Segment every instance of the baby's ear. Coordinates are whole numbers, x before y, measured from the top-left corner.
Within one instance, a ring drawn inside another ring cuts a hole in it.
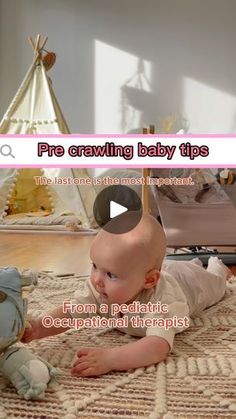
[[[149,271],[148,271],[145,277],[144,288],[147,289],[153,288],[157,283],[160,278],[160,273],[158,269],[155,268]]]

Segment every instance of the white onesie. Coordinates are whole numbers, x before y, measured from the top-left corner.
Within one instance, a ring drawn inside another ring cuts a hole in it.
[[[173,261],[165,260],[162,267],[160,279],[154,288],[142,290],[135,299],[138,303],[155,305],[159,302],[168,305],[168,313],[152,312],[144,313],[140,312],[136,313],[127,313],[128,319],[128,326],[118,329],[128,334],[141,337],[146,336],[158,336],[164,338],[172,349],[175,334],[185,330],[189,325],[182,322],[176,327],[167,328],[162,326],[138,327],[134,327],[131,321],[132,317],[137,316],[144,319],[171,319],[175,318],[182,319],[191,317],[196,315],[206,308],[216,303],[223,298],[226,288],[226,279],[228,274],[228,270],[224,264],[216,257],[210,257],[207,269],[202,268],[200,260],[196,259],[189,262],[183,261]],[[100,313],[99,308],[102,302],[99,295],[92,285],[89,279],[87,282],[80,282],[78,289],[75,293],[73,303],[78,304],[96,304],[97,308],[96,316],[111,317],[109,314]],[[71,317],[82,317],[84,318],[94,316],[94,314],[79,313],[71,313]]]

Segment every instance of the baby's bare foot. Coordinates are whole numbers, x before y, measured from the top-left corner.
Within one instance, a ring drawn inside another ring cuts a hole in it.
[[[231,271],[222,261],[222,260],[215,256],[211,256],[208,261],[208,265],[207,270],[210,272],[220,276],[224,275],[226,280],[229,280],[232,276],[233,275]]]

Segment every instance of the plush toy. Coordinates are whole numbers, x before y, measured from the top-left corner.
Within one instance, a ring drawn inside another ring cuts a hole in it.
[[[219,172],[219,181],[221,185],[229,184],[233,184],[235,181],[235,175],[232,170],[226,169],[225,169]]]
[[[56,374],[58,370],[52,367],[49,363],[33,354],[26,348],[17,346],[13,346],[22,336],[25,328],[27,307],[27,300],[22,297],[22,287],[36,285],[38,276],[31,272],[28,272],[20,274],[16,268],[0,269],[0,316],[1,320],[0,325],[0,369],[3,373],[11,382],[15,386],[18,393],[27,400],[32,399],[43,399],[47,385],[52,377]]]

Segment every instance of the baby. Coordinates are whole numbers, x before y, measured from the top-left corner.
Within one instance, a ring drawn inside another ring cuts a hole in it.
[[[210,257],[207,269],[202,268],[200,260],[196,259],[190,262],[182,261],[163,261],[166,251],[166,240],[164,232],[159,223],[152,216],[145,214],[137,226],[126,234],[112,234],[102,229],[96,237],[91,247],[90,253],[92,264],[91,275],[89,281],[79,283],[73,302],[77,304],[95,304],[97,308],[96,316],[111,317],[110,313],[102,314],[100,310],[101,304],[108,306],[126,304],[131,306],[132,302],[137,302],[149,308],[149,312],[137,313],[127,313],[128,325],[119,330],[141,338],[131,343],[110,348],[84,348],[78,351],[76,361],[73,366],[71,372],[84,377],[102,375],[112,370],[121,371],[133,368],[144,367],[165,360],[173,345],[175,334],[185,330],[189,325],[189,317],[197,314],[203,310],[219,301],[224,295],[226,287],[226,281],[229,270],[217,257]],[[43,327],[42,318],[32,320],[23,337],[23,343],[65,332],[70,327]],[[77,316],[85,318],[92,315],[84,313],[79,314],[64,310],[62,305],[49,314],[54,319],[63,319]],[[140,322],[135,324],[130,320],[136,316],[149,321],[144,327]],[[164,308],[162,312],[150,308],[156,307],[159,302]],[[122,313],[118,313],[118,317],[122,317]]]

